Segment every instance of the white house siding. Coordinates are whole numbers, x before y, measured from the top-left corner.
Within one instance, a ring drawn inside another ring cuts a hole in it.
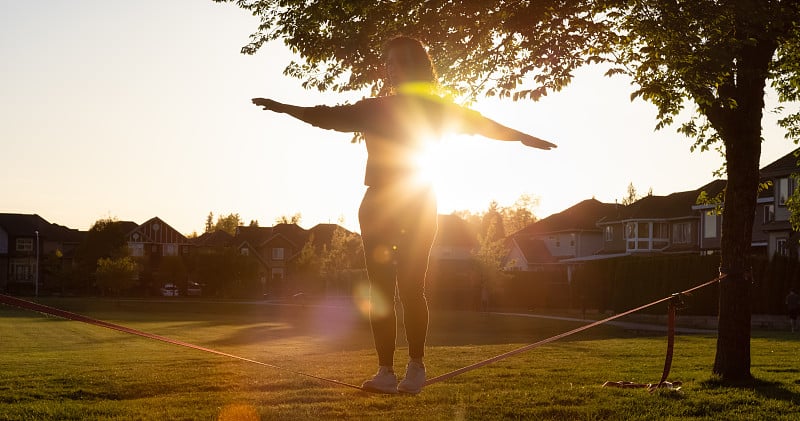
[[[546,235],[539,237],[543,242],[552,256],[557,258],[576,257],[578,239],[578,234],[574,233],[555,233],[553,234]]]

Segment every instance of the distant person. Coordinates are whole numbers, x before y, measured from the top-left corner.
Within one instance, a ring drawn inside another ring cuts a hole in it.
[[[437,77],[431,60],[423,44],[415,39],[402,36],[389,40],[384,49],[386,84],[391,89],[387,96],[364,99],[352,105],[304,107],[286,104],[264,98],[255,98],[251,101],[266,110],[287,114],[317,127],[344,132],[359,132],[363,134],[368,155],[364,183],[368,187],[359,208],[359,219],[370,286],[370,320],[379,366],[378,373],[361,385],[366,390],[387,393],[419,393],[426,380],[423,359],[429,318],[425,290],[425,280],[430,250],[437,230],[437,208],[435,195],[430,182],[419,180],[415,157],[431,138],[436,138],[447,132],[474,134],[505,141],[519,141],[533,148],[550,149],[556,145],[502,125],[473,111],[444,100],[437,95]],[[399,385],[393,368],[397,326],[394,305],[395,287],[402,303],[409,357],[405,375]]]
[[[791,331],[793,332],[797,330],[797,322],[798,314],[800,311],[800,295],[798,295],[794,289],[791,289],[789,293],[785,298],[785,302],[787,309],[788,316],[790,320]]]
[[[484,312],[488,312],[489,306],[489,288],[487,282],[483,281],[481,286],[480,297],[480,311]]]

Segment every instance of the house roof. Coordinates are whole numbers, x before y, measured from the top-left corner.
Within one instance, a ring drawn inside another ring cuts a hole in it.
[[[535,264],[554,263],[558,261],[550,252],[543,240],[530,236],[521,235],[514,237],[514,240],[517,244],[521,252],[525,258],[528,264]]]
[[[596,224],[598,220],[605,218],[612,218],[617,215],[622,207],[618,204],[602,203],[593,198],[582,201],[563,211],[549,216],[534,223],[526,227],[511,236],[524,235],[532,235],[556,232],[571,231],[575,231],[598,230]]]
[[[313,236],[314,246],[319,249],[324,245],[327,245],[331,244],[334,233],[337,229],[345,230],[343,231],[348,235],[356,234],[337,224],[325,223],[321,223],[307,230],[307,237]],[[304,242],[309,240],[307,238]]]
[[[434,242],[434,246],[443,247],[462,247],[472,249],[478,245],[477,231],[461,218],[456,215],[438,215],[437,221],[438,225],[437,234]]]
[[[666,196],[647,196],[627,206],[621,208],[618,215],[613,218],[606,218],[597,222],[602,223],[611,223],[624,220],[637,219],[670,219],[695,216],[692,206],[696,204],[697,199],[701,192],[706,192],[707,196],[714,197],[725,188],[727,181],[723,180],[715,180],[695,190],[673,193]]]
[[[186,237],[159,218],[154,217],[149,220],[129,230],[127,235],[128,241],[141,242],[147,242],[163,244],[186,244],[191,243]]]
[[[762,168],[760,172],[761,177],[768,178],[783,175],[789,175],[798,171],[798,163],[800,160],[800,148],[799,148],[792,151]]]
[[[234,237],[225,231],[221,230],[217,230],[212,232],[206,232],[196,238],[191,240],[194,245],[201,247],[224,247],[229,245],[233,238]]]
[[[35,237],[37,230],[40,237],[70,243],[80,243],[87,232],[81,231],[49,222],[37,214],[26,214],[2,213],[0,216],[0,226],[9,236],[20,237]]]
[[[282,223],[271,227],[264,227],[242,226],[238,227],[235,239],[237,246],[246,242],[253,246],[260,246],[278,236],[282,237],[298,247],[302,247],[308,240],[310,233],[298,225],[293,223]]]

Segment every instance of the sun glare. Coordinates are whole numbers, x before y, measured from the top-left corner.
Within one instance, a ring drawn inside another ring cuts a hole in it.
[[[457,135],[450,135],[439,139],[425,142],[425,146],[415,158],[416,176],[420,183],[432,185],[436,193],[440,213],[447,213],[457,210],[465,210],[476,211],[485,208],[492,198],[486,198],[481,191],[485,186],[479,186],[473,179],[480,176],[475,174],[477,162],[481,160],[480,151],[465,145],[469,144],[471,136]]]
[[[427,139],[421,144],[425,145],[416,153],[414,161],[415,173],[416,180],[421,184],[432,184],[437,191],[444,179],[444,175],[442,169],[444,159],[444,140]]]

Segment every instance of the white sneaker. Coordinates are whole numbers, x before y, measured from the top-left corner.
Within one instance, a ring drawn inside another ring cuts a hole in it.
[[[397,388],[399,392],[411,394],[418,394],[422,389],[426,380],[425,364],[413,361],[412,361],[407,364],[405,376]]]
[[[367,391],[389,394],[394,394],[398,393],[397,384],[397,378],[394,372],[385,367],[380,367],[378,371],[373,378],[363,382],[361,388]]]

